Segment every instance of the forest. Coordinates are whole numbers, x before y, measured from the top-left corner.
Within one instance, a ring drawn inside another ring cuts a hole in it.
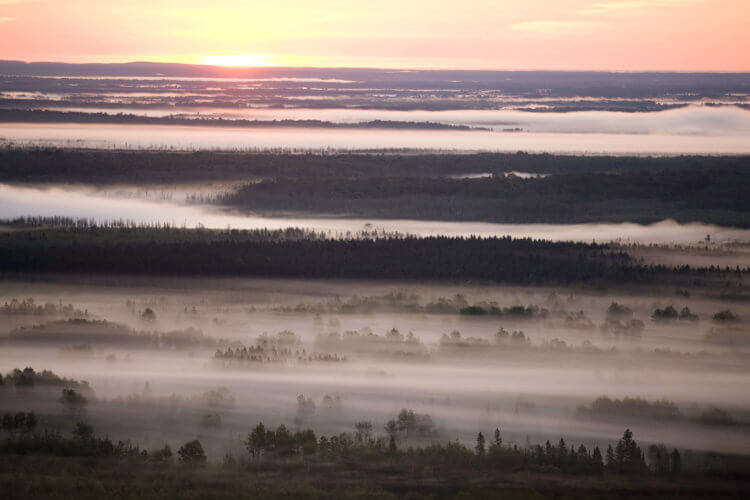
[[[353,179],[276,179],[248,184],[235,191],[217,198],[218,203],[250,210],[295,210],[303,212],[328,213],[383,218],[409,218],[435,220],[468,220],[513,223],[570,223],[616,221],[628,221],[645,224],[671,219],[681,222],[699,221],[728,226],[750,227],[750,201],[744,194],[750,191],[750,170],[743,168],[683,168],[679,170],[637,171],[621,173],[569,173],[522,179],[514,175],[464,179],[396,177]]]
[[[117,225],[82,224],[66,226],[33,226],[17,221],[24,228],[0,233],[0,272],[68,272],[174,275],[240,275],[244,276],[448,280],[456,281],[501,282],[513,284],[639,282],[668,277],[687,280],[720,276],[712,270],[685,266],[675,269],[664,266],[640,264],[620,249],[612,249],[606,244],[562,242],[510,238],[414,237],[397,235],[332,237],[299,230],[265,231],[215,230]],[[727,270],[731,276],[743,270]]]
[[[405,219],[510,223],[563,223],[628,222],[648,224],[670,219],[680,223],[701,222],[736,228],[750,228],[750,203],[744,193],[750,191],[750,177],[747,157],[602,157],[514,154],[361,154],[345,153],[221,152],[101,151],[9,148],[0,151],[0,181],[11,183],[50,183],[59,182],[103,185],[140,185],[152,183],[190,190],[189,182],[231,182],[210,193],[189,193],[185,203],[270,215],[280,214],[325,215],[387,219]]]
[[[255,152],[211,151],[180,152],[176,151],[115,151],[53,148],[22,148],[0,147],[0,182],[131,183],[148,182],[181,183],[194,181],[225,180],[337,178],[346,183],[352,178],[401,177],[440,177],[473,174],[491,174],[502,176],[507,172],[523,172],[539,174],[574,173],[612,173],[665,171],[663,175],[668,178],[668,172],[701,170],[728,170],[744,177],[750,158],[746,156],[587,156],[517,153],[440,153],[401,154],[397,151],[350,153],[338,151],[305,152],[261,151]]]

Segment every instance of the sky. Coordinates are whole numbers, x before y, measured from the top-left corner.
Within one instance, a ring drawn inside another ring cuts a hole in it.
[[[0,59],[31,61],[79,62],[118,62],[145,61],[264,66],[368,67],[427,69],[522,69],[644,71],[750,71],[750,0],[367,0],[212,0],[0,0]]]

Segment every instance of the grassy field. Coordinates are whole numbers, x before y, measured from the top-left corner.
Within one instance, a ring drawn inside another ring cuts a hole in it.
[[[435,466],[416,466],[405,459],[371,463],[326,463],[291,460],[283,464],[258,463],[227,465],[211,465],[201,468],[172,465],[150,465],[137,462],[39,456],[2,456],[0,460],[0,488],[5,498],[143,498],[326,498],[516,498],[523,499],[648,498],[671,499],[700,498],[746,498],[750,491],[750,483],[744,480],[697,477],[687,477],[676,479],[620,477],[616,476],[590,477],[568,476],[552,473],[511,472]]]

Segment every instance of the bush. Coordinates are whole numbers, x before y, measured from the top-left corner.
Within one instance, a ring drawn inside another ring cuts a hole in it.
[[[186,465],[205,465],[207,458],[201,443],[197,439],[186,443],[178,450],[179,460],[182,463]]]
[[[714,321],[725,322],[738,322],[741,318],[735,314],[730,310],[726,309],[716,313],[713,317]]]

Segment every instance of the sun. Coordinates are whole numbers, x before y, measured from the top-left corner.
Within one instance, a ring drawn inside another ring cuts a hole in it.
[[[226,54],[222,55],[207,55],[200,58],[200,64],[216,66],[228,66],[241,67],[246,66],[250,67],[265,66],[278,66],[271,55],[265,54]]]

